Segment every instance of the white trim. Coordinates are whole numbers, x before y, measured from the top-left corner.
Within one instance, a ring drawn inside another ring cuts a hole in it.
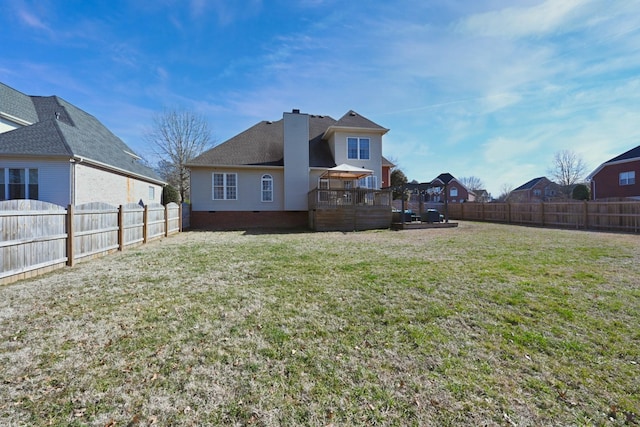
[[[238,190],[238,174],[234,172],[212,172],[211,177],[211,185],[212,183],[211,192],[211,199],[214,201],[222,201],[237,200],[239,199]],[[215,193],[216,187],[221,187],[215,185],[215,175],[223,175],[223,183],[222,187],[223,191],[223,198],[216,198]],[[235,186],[229,186],[227,182],[228,175],[233,175],[235,178]],[[235,198],[227,198],[227,190],[233,187],[235,190]]]
[[[385,135],[390,129],[380,128],[370,128],[358,127],[336,126],[331,126],[323,133],[322,139],[328,140],[332,134],[336,132],[354,133],[375,134]]]
[[[150,177],[129,171],[119,168],[113,166],[108,164],[97,161],[79,156],[75,156],[70,160],[80,163],[89,163],[87,164],[98,166],[104,169],[114,171],[124,175],[141,179],[145,181],[164,186],[168,183],[166,182],[154,179]]]
[[[261,177],[260,182],[260,186],[261,202],[268,203],[272,203],[274,200],[274,180],[272,175],[270,174],[263,174]],[[263,186],[265,181],[270,182],[270,188],[266,191]],[[265,200],[264,196],[266,192],[270,192],[271,196],[271,200]],[[267,178],[264,177],[269,177]]]
[[[593,180],[593,177],[603,169],[608,166],[613,165],[617,165],[632,162],[636,162],[640,161],[640,157],[633,157],[635,158],[628,159],[624,159],[612,162],[607,162],[603,163],[590,174],[586,177],[586,180],[591,181]]]
[[[0,118],[3,118],[11,121],[19,125],[28,126],[34,124],[20,118],[1,111],[0,112]]]

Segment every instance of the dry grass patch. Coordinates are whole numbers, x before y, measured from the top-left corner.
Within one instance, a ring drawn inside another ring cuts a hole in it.
[[[34,279],[0,288],[0,422],[9,425],[470,425],[619,425],[639,423],[640,363],[640,244],[638,236],[540,229],[463,222],[457,229],[334,233],[267,234],[191,232]]]

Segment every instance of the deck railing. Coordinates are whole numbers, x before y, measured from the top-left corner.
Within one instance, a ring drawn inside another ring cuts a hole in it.
[[[359,189],[314,189],[308,193],[309,201],[309,209],[324,208],[344,208],[356,206],[386,206],[391,207],[392,195],[391,191],[387,190]]]

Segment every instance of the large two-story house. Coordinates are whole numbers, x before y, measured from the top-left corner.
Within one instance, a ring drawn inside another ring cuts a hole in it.
[[[236,229],[255,227],[309,227],[316,230],[381,228],[390,226],[391,212],[390,193],[378,190],[389,185],[391,164],[382,156],[382,138],[389,130],[351,110],[337,120],[325,115],[311,115],[294,110],[276,121],[262,121],[192,160],[188,165],[191,171],[191,226],[195,228]]]
[[[130,203],[160,203],[162,190],[165,184],[152,169],[143,164],[139,156],[93,116],[56,96],[28,96],[0,82],[0,200],[19,199],[33,199],[52,203],[63,206],[76,205],[92,202],[103,202],[115,205]]]
[[[531,180],[511,191],[507,199],[508,202],[515,203],[523,203],[542,202],[549,201],[556,198],[562,194],[561,187],[557,184],[544,177],[539,177]]]

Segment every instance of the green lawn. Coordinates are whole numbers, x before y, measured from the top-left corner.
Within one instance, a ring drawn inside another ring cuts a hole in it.
[[[248,425],[263,426],[336,425],[640,425],[640,240],[639,236],[530,228],[465,222],[453,229],[335,233],[293,233],[189,232],[34,279],[0,287],[0,425]]]

